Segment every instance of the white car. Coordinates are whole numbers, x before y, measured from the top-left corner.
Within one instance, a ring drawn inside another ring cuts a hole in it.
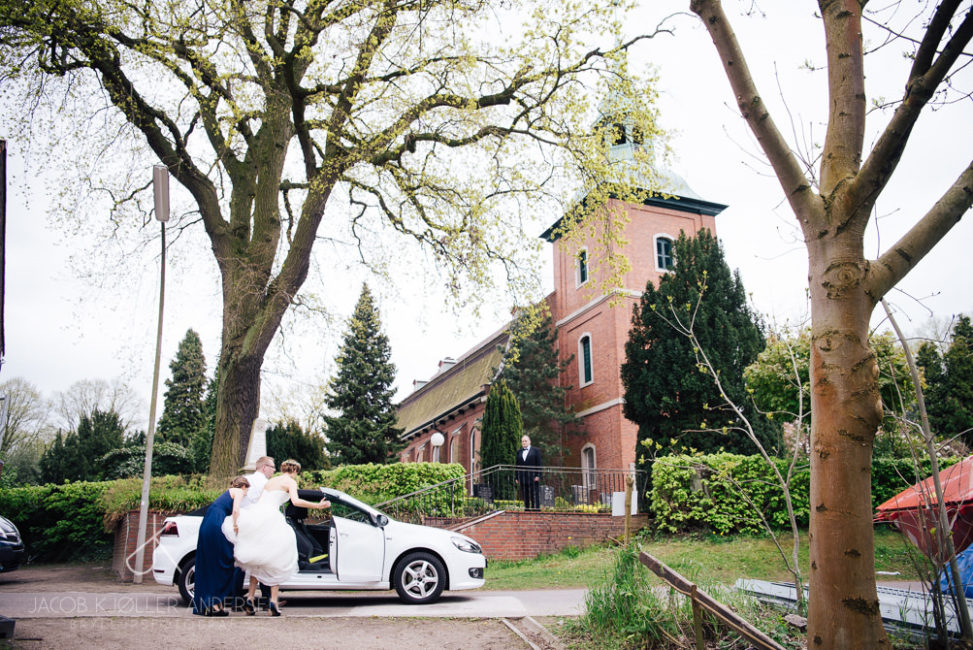
[[[280,588],[287,590],[389,590],[394,588],[403,602],[411,604],[435,603],[444,590],[463,590],[479,588],[483,585],[487,561],[479,545],[469,537],[441,529],[400,522],[338,490],[322,488],[318,490],[299,490],[300,497],[308,500],[329,499],[332,517],[327,522],[305,524],[301,518],[306,510],[289,510],[288,520],[294,529],[298,540],[299,572]],[[203,515],[195,513],[170,517],[165,520],[153,558],[152,572],[157,583],[168,585],[176,584],[185,604],[191,603],[194,587],[196,543]]]

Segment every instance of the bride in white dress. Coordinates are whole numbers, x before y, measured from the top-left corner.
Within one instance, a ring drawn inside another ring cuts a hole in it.
[[[286,520],[280,509],[288,500],[296,506],[305,508],[320,509],[330,507],[330,502],[324,499],[319,503],[310,502],[298,497],[296,477],[302,467],[296,460],[287,460],[280,465],[281,475],[269,479],[256,505],[237,511],[225,519],[222,528],[225,535],[234,546],[234,559],[236,565],[250,572],[250,581],[245,610],[248,615],[255,614],[253,600],[258,582],[271,586],[270,613],[274,616],[280,616],[278,602],[279,586],[296,573],[298,557],[295,533]]]

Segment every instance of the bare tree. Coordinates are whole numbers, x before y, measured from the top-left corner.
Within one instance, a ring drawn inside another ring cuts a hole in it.
[[[82,380],[74,383],[65,391],[57,393],[53,400],[53,409],[58,419],[57,426],[66,430],[74,430],[82,416],[90,417],[95,410],[106,412],[112,411],[119,415],[122,425],[127,428],[137,416],[142,405],[140,400],[130,388],[118,379],[109,382],[105,380]]]
[[[0,396],[4,401],[3,408],[0,408],[0,414],[6,411],[6,422],[0,422],[0,429],[3,433],[3,438],[0,444],[0,459],[4,458],[8,453],[19,445],[39,439],[45,431],[47,424],[47,409],[41,394],[33,384],[21,378],[14,378],[0,384]]]
[[[913,227],[875,260],[864,257],[864,234],[877,199],[889,183],[920,115],[956,71],[969,63],[970,55],[964,51],[973,36],[973,9],[959,0],[947,0],[928,7],[928,13],[911,22],[906,30],[921,30],[909,37],[911,66],[903,80],[904,92],[880,136],[863,157],[866,129],[865,54],[862,41],[864,0],[818,0],[827,58],[829,117],[817,175],[810,176],[783,137],[757,89],[740,46],[719,0],[691,0],[690,5],[712,37],[741,113],[770,162],[803,234],[808,255],[812,321],[811,476],[809,646],[825,648],[888,648],[876,591],[870,487],[871,450],[882,415],[877,383],[878,369],[867,338],[870,317],[879,300],[928,254],[973,204],[973,162],[958,172],[958,178],[942,196],[930,198],[928,212],[916,217]]]

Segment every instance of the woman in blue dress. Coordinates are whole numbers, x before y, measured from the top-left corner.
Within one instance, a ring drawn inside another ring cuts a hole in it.
[[[234,547],[221,530],[222,523],[230,516],[235,520],[250,484],[245,477],[239,476],[232,481],[229,489],[214,501],[207,510],[199,530],[195,563],[195,581],[193,601],[193,613],[197,615],[212,616],[227,616],[223,601],[234,593]]]

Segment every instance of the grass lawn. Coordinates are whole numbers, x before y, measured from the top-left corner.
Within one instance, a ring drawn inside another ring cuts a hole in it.
[[[703,585],[716,583],[731,584],[738,578],[774,580],[791,580],[779,553],[768,536],[686,536],[644,538],[641,548],[693,581]],[[582,550],[571,549],[556,555],[515,562],[491,560],[486,573],[486,589],[501,590],[557,588],[584,588],[599,584],[612,564],[612,549],[601,546]],[[876,571],[899,572],[899,576],[878,576],[887,580],[918,580],[910,557],[914,549],[900,533],[877,526],[875,533]],[[808,574],[808,548],[806,531],[801,532],[801,556],[802,576],[806,582]],[[791,553],[790,534],[786,534],[779,539],[789,559]]]

